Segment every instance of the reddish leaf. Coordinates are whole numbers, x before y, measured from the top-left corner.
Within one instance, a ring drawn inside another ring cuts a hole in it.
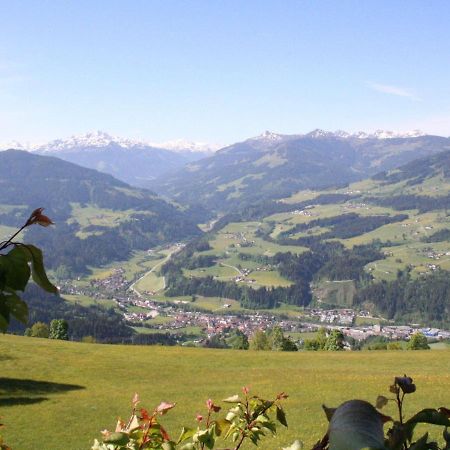
[[[26,223],[26,227],[27,226],[34,224],[38,224],[42,226],[46,227],[52,224],[54,224],[53,223],[50,218],[49,218],[41,213],[45,209],[43,208],[36,208],[32,213]]]
[[[160,425],[160,429],[161,435],[162,435],[164,440],[166,441],[170,441],[170,438],[166,430],[161,426]]]
[[[221,407],[214,404],[212,400],[210,399],[208,399],[206,403],[206,405],[209,411],[219,412],[221,409]]]
[[[148,421],[152,420],[152,419],[151,415],[150,417],[147,410],[143,408],[142,407],[140,411],[141,417],[141,419],[145,421]]]
[[[169,410],[175,407],[176,403],[161,402],[159,406],[156,408],[156,412],[161,413],[159,414],[163,415]]]

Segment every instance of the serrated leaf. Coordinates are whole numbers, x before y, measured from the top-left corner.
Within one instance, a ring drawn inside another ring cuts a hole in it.
[[[31,264],[31,275],[34,282],[47,292],[56,294],[58,291],[56,287],[49,281],[44,268],[42,251],[38,248],[32,245],[28,244],[21,246],[21,249],[25,249],[28,253],[28,257]]]
[[[286,427],[288,426],[285,413],[282,408],[281,409],[278,405],[276,408],[276,417],[279,422]]]

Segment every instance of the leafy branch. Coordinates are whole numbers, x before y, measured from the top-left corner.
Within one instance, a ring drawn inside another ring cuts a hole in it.
[[[26,304],[20,297],[17,291],[23,292],[31,277],[36,284],[49,293],[57,293],[57,289],[49,280],[46,274],[43,261],[42,251],[34,245],[13,241],[25,228],[36,224],[46,227],[54,223],[48,217],[42,214],[43,208],[38,208],[32,212],[30,216],[24,224],[7,240],[0,242],[0,331],[6,332],[9,325],[11,316],[23,323],[26,324],[28,320],[28,308]],[[11,247],[8,253],[3,253]]]

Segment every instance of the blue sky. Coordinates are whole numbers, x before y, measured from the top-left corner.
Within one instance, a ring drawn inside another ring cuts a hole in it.
[[[408,130],[418,128],[431,133],[450,136],[450,1],[346,1],[270,1],[234,0],[173,1],[169,0],[123,1],[0,0],[0,140],[39,141],[100,129],[116,135],[159,141],[178,138],[221,143],[231,143],[268,130],[283,133],[301,133],[317,128],[353,131],[379,129]]]

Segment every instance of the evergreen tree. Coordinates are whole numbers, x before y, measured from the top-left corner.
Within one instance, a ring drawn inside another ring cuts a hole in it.
[[[63,319],[55,319],[50,322],[49,338],[51,339],[68,340],[68,322]]]

